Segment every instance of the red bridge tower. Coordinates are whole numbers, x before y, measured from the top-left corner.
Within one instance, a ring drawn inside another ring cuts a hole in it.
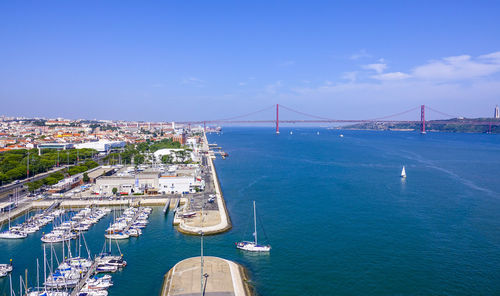
[[[425,121],[425,105],[421,105],[421,133],[424,134],[426,133],[425,124],[426,124]]]

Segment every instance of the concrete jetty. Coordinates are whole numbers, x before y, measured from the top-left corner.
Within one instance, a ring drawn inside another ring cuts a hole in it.
[[[198,235],[203,231],[203,235],[211,235],[226,232],[232,228],[231,222],[223,196],[221,188],[213,161],[214,155],[207,155],[207,161],[214,184],[214,188],[217,206],[217,210],[207,210],[203,211],[203,217],[202,214],[202,210],[196,211],[196,216],[192,218],[188,218],[180,219],[180,222],[178,226],[178,231],[185,234]],[[208,153],[209,149],[206,134],[204,132],[204,140],[205,146],[204,148]]]
[[[248,277],[244,268],[239,264],[218,257],[204,256],[203,273],[206,274],[204,282],[204,294],[214,296],[224,296],[228,295],[243,296],[248,296],[253,295],[250,285],[248,283]],[[162,288],[160,296],[174,296],[201,295],[201,257],[192,257],[179,262],[165,274]]]

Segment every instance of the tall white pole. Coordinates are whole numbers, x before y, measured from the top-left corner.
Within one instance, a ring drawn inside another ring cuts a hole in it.
[[[37,263],[37,289],[39,290],[40,285],[39,280],[39,262],[38,257],[36,261]]]
[[[11,274],[9,274],[9,278],[10,288],[10,295],[13,296],[13,294],[12,281]]]
[[[201,296],[203,296],[203,267],[204,263],[203,258],[203,210],[204,204],[202,204],[201,215],[201,252],[201,278],[200,276],[201,282],[201,286],[200,290]]]
[[[43,247],[44,253],[44,282],[47,279],[46,274],[46,263],[47,265],[46,258],[46,248],[45,243]]]

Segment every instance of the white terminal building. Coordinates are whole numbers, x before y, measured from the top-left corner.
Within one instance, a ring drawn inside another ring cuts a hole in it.
[[[205,186],[205,181],[198,176],[199,170],[191,168],[183,170],[179,170],[177,174],[169,173],[163,175],[158,171],[145,171],[136,173],[130,172],[120,173],[113,176],[105,176],[97,178],[94,191],[102,195],[112,195],[113,188],[116,188],[118,193],[125,194],[141,193],[152,194],[180,194],[195,193],[197,188],[203,190]]]
[[[97,150],[99,153],[106,154],[110,152],[111,150],[125,147],[126,143],[123,141],[118,141],[98,140],[100,141],[81,143],[73,145],[78,149],[82,149],[85,148]]]

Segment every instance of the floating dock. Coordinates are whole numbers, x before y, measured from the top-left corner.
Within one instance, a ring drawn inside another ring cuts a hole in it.
[[[163,209],[163,213],[166,214],[167,214],[170,207],[170,198],[168,198]]]
[[[97,266],[97,262],[95,260],[92,265],[88,271],[86,272],[85,276],[81,278],[76,286],[71,293],[70,296],[75,296],[80,295],[80,292],[81,290],[84,286],[89,278],[96,273]]]

